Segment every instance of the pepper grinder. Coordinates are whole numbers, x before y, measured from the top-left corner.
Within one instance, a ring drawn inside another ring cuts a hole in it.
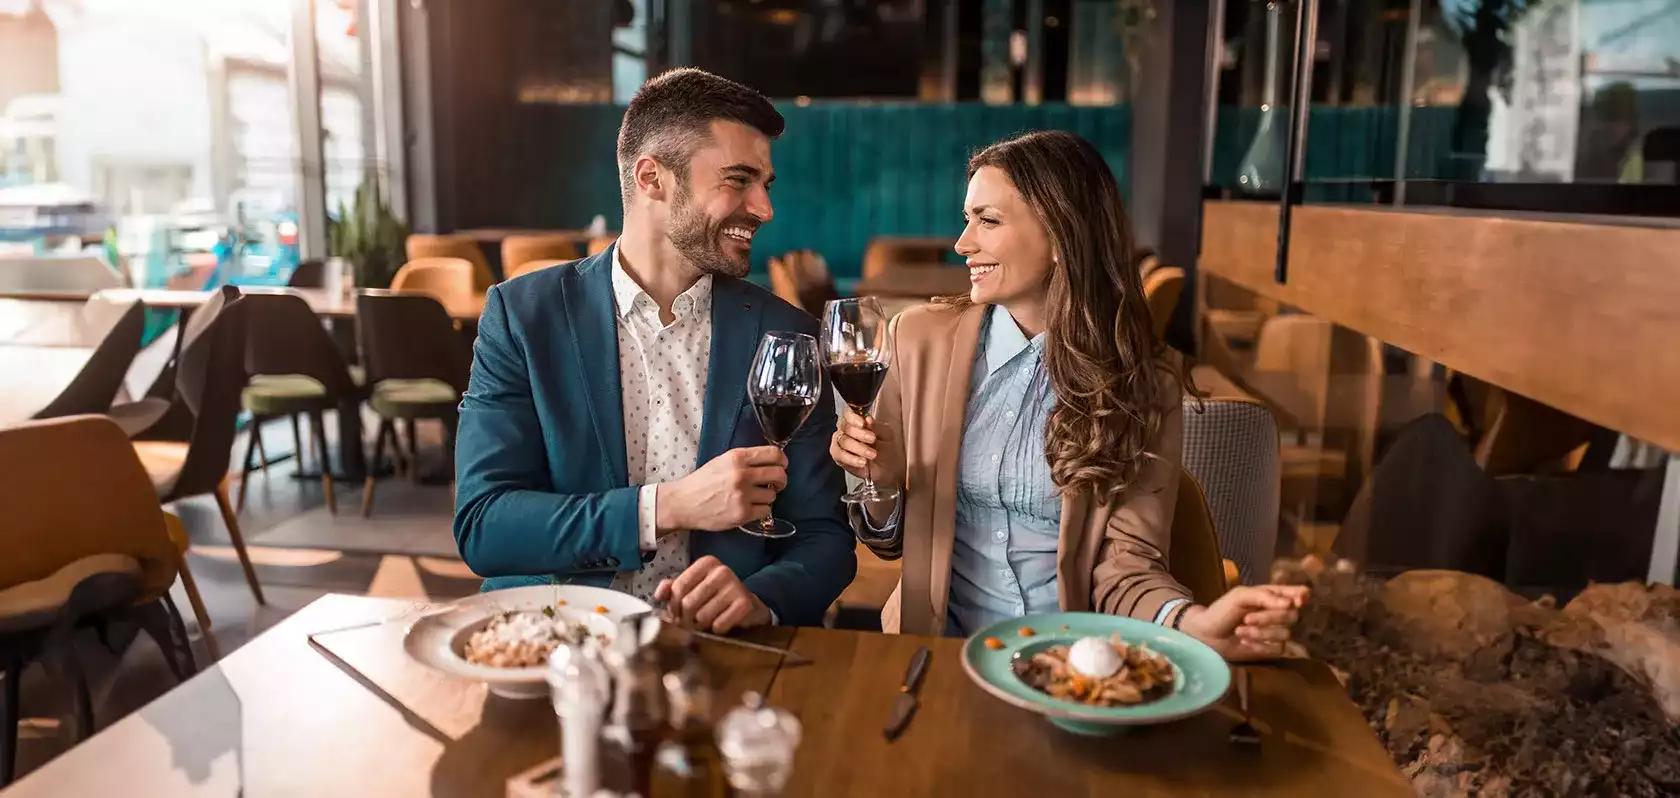
[[[611,677],[600,660],[598,647],[591,641],[583,644],[567,643],[558,646],[550,656],[547,672],[554,708],[560,723],[562,777],[559,794],[568,798],[588,798],[595,795],[602,783],[600,737],[604,714],[611,694]]]

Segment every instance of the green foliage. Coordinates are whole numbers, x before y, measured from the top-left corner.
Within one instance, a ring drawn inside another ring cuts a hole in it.
[[[381,196],[377,181],[367,181],[357,188],[352,208],[341,202],[333,219],[329,220],[329,251],[332,256],[343,258],[354,266],[356,285],[361,288],[386,288],[405,259],[405,245],[410,229],[396,217]]]

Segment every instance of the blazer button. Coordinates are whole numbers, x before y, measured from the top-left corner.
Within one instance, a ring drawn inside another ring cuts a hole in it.
[[[619,565],[619,561],[615,558],[608,557],[605,561],[605,566],[615,568]]]

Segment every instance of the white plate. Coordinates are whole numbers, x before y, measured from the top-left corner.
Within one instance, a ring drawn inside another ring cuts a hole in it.
[[[414,622],[404,634],[404,651],[418,662],[444,673],[486,683],[491,693],[508,698],[529,699],[547,697],[546,666],[523,668],[499,668],[472,664],[462,655],[468,638],[497,615],[511,611],[539,610],[565,602],[555,610],[563,619],[587,625],[593,633],[610,637],[616,633],[619,621],[626,616],[652,610],[651,606],[631,595],[603,588],[573,585],[523,587],[483,593],[458,600]],[[644,625],[644,644],[651,643],[659,630],[658,622]]]

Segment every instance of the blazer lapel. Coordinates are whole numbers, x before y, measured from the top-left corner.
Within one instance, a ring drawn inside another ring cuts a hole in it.
[[[704,409],[697,468],[730,448],[745,399],[747,377],[761,334],[763,301],[754,302],[741,281],[719,275],[714,277],[711,315],[712,334]]]
[[[611,268],[612,248],[603,253],[583,260],[561,284],[576,359],[580,373],[577,377],[584,387],[599,446],[605,454],[612,484],[622,487],[628,485],[615,307],[611,284]]]
[[[957,474],[960,467],[960,455],[975,354],[979,343],[981,326],[990,306],[976,305],[965,311],[952,331],[952,344],[941,406],[942,416],[938,423],[943,431],[934,473],[932,541],[930,556],[929,595],[934,613],[930,634],[943,634],[946,622],[956,515]]]

